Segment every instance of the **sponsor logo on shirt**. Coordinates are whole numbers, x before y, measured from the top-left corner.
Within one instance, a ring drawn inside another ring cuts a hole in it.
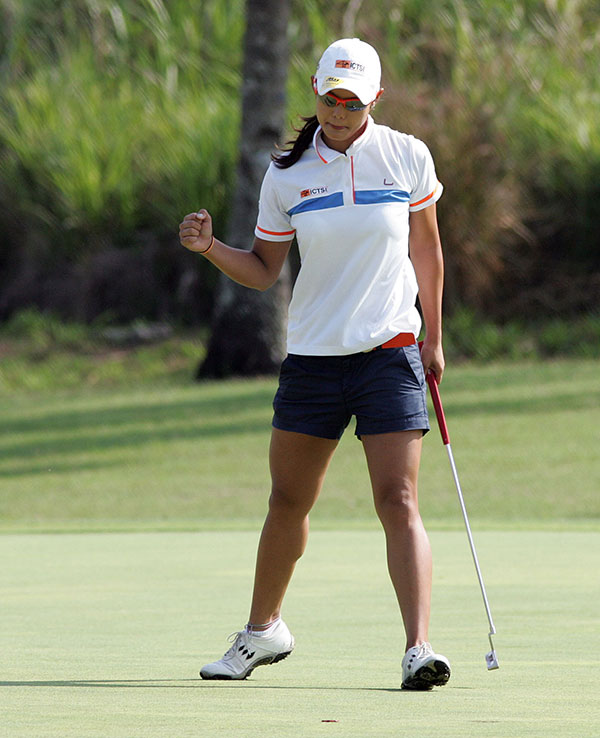
[[[301,190],[300,194],[301,198],[312,196],[325,194],[329,191],[327,185],[322,187],[318,187]]]
[[[365,71],[365,66],[356,62],[350,60],[346,60],[338,59],[335,64],[336,68],[341,68],[348,69],[362,73]]]

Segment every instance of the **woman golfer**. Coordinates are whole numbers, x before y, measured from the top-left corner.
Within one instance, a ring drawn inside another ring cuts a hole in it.
[[[290,149],[273,159],[263,181],[254,243],[251,251],[233,249],[214,237],[211,218],[206,209],[186,216],[180,226],[180,242],[190,250],[201,254],[232,279],[251,288],[265,290],[277,280],[295,236],[302,260],[289,309],[288,355],[282,365],[274,406],[270,461],[272,489],[258,551],[249,621],[222,659],[201,668],[203,679],[244,679],[259,665],[279,662],[293,651],[294,639],[281,617],[282,602],[296,564],[306,546],[309,527],[308,515],[319,494],[329,462],[352,415],[356,417],[356,434],[364,448],[377,512],[386,534],[388,567],[402,615],[406,638],[402,668],[402,688],[422,690],[445,684],[451,674],[447,658],[434,652],[428,642],[432,570],[430,545],[418,510],[417,481],[423,435],[428,429],[424,373],[432,370],[440,381],[445,367],[441,340],[442,256],[435,205],[442,192],[428,148],[419,140],[376,123],[369,115],[381,94],[379,57],[371,46],[355,38],[336,41],[323,54],[313,78],[317,114],[308,119]],[[415,304],[418,291],[426,331],[421,354],[416,341],[422,324]]]

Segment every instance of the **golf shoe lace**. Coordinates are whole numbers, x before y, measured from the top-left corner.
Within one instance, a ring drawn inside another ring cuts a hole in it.
[[[238,631],[232,633],[228,636],[227,641],[232,644],[228,651],[224,654],[223,659],[231,658],[235,655],[238,649],[238,643],[241,637],[244,635],[245,631]]]
[[[418,648],[417,652],[416,657],[420,659],[432,653],[433,653],[432,646],[427,642],[423,642]]]

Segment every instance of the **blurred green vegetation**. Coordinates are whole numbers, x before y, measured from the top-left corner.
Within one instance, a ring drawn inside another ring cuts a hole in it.
[[[138,0],[28,0],[19,3],[4,0],[1,48],[3,89],[0,122],[5,193],[24,216],[29,216],[58,236],[56,246],[69,252],[92,246],[88,234],[106,234],[125,246],[136,228],[173,228],[182,212],[198,201],[206,202],[223,219],[235,163],[239,121],[238,91],[243,27],[243,3],[214,0],[197,5],[197,12],[191,12],[189,2],[153,0],[142,2]]]
[[[18,393],[59,391],[80,388],[132,388],[142,386],[187,386],[191,382],[197,362],[205,357],[208,334],[207,327],[182,329],[140,320],[116,329],[99,319],[90,325],[65,320],[56,315],[29,309],[15,314],[0,327],[0,399]],[[444,346],[448,366],[468,361],[475,365],[512,361],[541,361],[558,357],[568,357],[574,360],[600,359],[600,315],[585,315],[569,320],[555,319],[534,324],[513,320],[501,326],[463,307],[446,320]]]
[[[88,325],[65,320],[51,313],[42,313],[33,308],[16,313],[0,327],[0,397],[19,392],[41,392],[80,388],[113,387],[135,387],[143,384],[188,385],[195,365],[204,355],[207,332],[203,329],[173,331],[170,326],[138,320],[123,328],[114,328],[100,320]]]
[[[0,0],[0,320],[32,304],[87,323],[107,314],[116,322],[130,321],[134,313],[151,320],[183,319],[193,324],[206,322],[215,282],[213,270],[177,247],[176,225],[185,213],[204,205],[212,212],[218,233],[224,232],[234,176],[239,132],[242,41],[245,23],[243,0]],[[324,46],[341,35],[358,35],[376,46],[382,56],[386,92],[374,115],[379,121],[419,136],[428,142],[447,193],[438,206],[446,252],[448,312],[475,311],[503,326],[527,314],[536,320],[571,318],[594,310],[600,296],[600,245],[597,226],[600,215],[600,7],[595,0],[443,0],[430,4],[418,0],[294,1],[289,33],[291,52],[287,107],[291,130],[299,114],[311,113],[312,101],[308,79]],[[110,263],[113,294],[96,295]],[[141,252],[150,255],[141,275],[135,275]],[[188,295],[203,295],[200,304]]]

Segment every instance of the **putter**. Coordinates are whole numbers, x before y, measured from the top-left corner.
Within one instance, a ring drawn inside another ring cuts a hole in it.
[[[490,608],[481,571],[472,535],[462,492],[453,455],[448,431],[435,374],[429,370],[426,376],[443,443],[446,448],[458,496],[476,571],[490,628],[488,636],[491,649],[485,657],[488,670],[499,669],[499,663],[491,637],[497,633],[493,622]]]

